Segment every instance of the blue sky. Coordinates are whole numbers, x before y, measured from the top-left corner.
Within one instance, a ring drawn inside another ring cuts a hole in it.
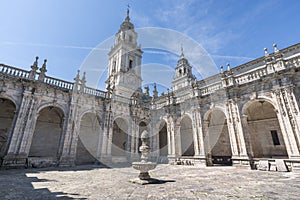
[[[36,55],[40,56],[40,66],[44,58],[48,58],[47,69],[47,75],[70,81],[75,77],[76,71],[82,64],[93,48],[117,32],[120,24],[125,18],[127,4],[129,3],[131,20],[136,28],[151,27],[158,27],[177,31],[191,38],[201,45],[212,58],[216,66],[225,65],[229,62],[233,67],[262,56],[264,47],[269,48],[269,52],[273,51],[272,44],[277,43],[279,49],[298,43],[300,34],[299,22],[300,16],[300,2],[296,0],[266,0],[262,1],[234,0],[154,0],[150,1],[144,0],[105,0],[101,1],[95,0],[46,0],[42,1],[34,0],[13,0],[9,1],[1,0],[0,36],[0,63],[2,63],[29,70]],[[175,67],[177,58],[173,55],[164,55],[158,56],[145,53],[143,60],[144,64],[151,63],[156,63]],[[185,50],[188,58],[189,46],[185,46]],[[178,42],[178,53],[180,53],[180,45]]]

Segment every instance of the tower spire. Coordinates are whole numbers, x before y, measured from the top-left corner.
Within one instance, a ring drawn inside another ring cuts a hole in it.
[[[130,21],[129,12],[130,14],[130,5],[128,3],[127,8],[127,15],[125,20],[128,22]]]
[[[185,58],[184,57],[183,45],[181,43],[181,58]]]

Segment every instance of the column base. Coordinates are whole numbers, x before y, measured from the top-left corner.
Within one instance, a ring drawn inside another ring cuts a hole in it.
[[[202,166],[206,166],[206,159],[204,155],[195,155],[194,158],[194,165],[196,166],[200,166],[198,167]]]
[[[167,156],[168,158],[168,163],[172,165],[174,165],[176,160],[176,155],[169,155]]]
[[[298,158],[294,158],[284,159],[284,160],[290,172],[291,171],[296,173],[300,173],[300,158],[296,157]]]
[[[2,165],[1,167],[5,169],[14,168],[27,168],[28,166],[28,156],[26,155],[12,155],[8,154],[3,158]]]
[[[100,161],[103,165],[107,166],[111,166],[112,164],[112,157],[109,155],[102,155],[100,159]]]
[[[75,158],[72,156],[62,156],[59,162],[59,167],[71,167],[75,166]]]
[[[232,156],[232,165],[236,167],[240,167],[245,168],[253,169],[253,167],[254,163],[249,158],[247,155],[243,155],[241,156]]]

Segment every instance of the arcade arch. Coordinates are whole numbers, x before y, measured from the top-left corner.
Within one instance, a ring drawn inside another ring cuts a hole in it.
[[[250,142],[252,149],[254,159],[255,158],[268,158],[279,157],[286,158],[288,157],[285,144],[274,106],[269,102],[265,100],[261,99],[261,100],[254,101],[246,105],[245,110],[244,108],[244,113],[247,117],[247,123],[248,127],[247,127],[250,137]]]
[[[29,153],[29,157],[44,157],[51,158],[57,160],[59,156],[59,148],[61,143],[61,139],[63,127],[64,119],[64,113],[60,108],[52,106],[47,106],[39,111],[34,133],[32,139],[31,145]]]
[[[94,164],[96,161],[97,154],[99,149],[100,131],[101,127],[100,126],[100,121],[96,114],[92,113],[85,113],[81,119],[79,136],[78,137],[77,147],[76,152],[76,158],[75,163],[76,165],[85,164]]]

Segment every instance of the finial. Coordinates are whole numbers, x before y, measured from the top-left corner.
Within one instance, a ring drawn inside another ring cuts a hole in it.
[[[44,59],[44,62],[41,68],[40,69],[40,73],[38,79],[39,81],[43,81],[45,77],[45,73],[47,72],[46,65],[47,59]]]
[[[230,68],[230,63],[227,63],[227,71],[228,71],[232,70]]]
[[[184,57],[183,45],[181,43],[181,58],[185,58]]]
[[[220,68],[220,72],[223,73],[223,66],[221,64]]]
[[[74,79],[77,84],[79,83],[80,77],[80,70],[78,68],[77,73],[77,74],[75,78]]]
[[[125,20],[128,21],[130,20],[129,14],[130,10],[130,5],[128,3],[127,8],[127,15]]]
[[[267,48],[264,48],[264,52],[265,56],[268,56],[269,55],[268,50]]]
[[[85,83],[86,81],[86,72],[83,72],[82,81],[83,82]]]
[[[127,8],[127,15],[129,18],[129,13],[130,5],[128,3]]]
[[[153,96],[154,98],[158,97],[158,93],[156,85],[156,83],[154,83],[154,84],[153,88],[154,86],[153,91]]]
[[[33,64],[33,67],[36,68],[37,68],[38,64],[38,61],[39,57],[37,56],[36,55],[35,60]]]
[[[278,52],[279,51],[277,47],[277,44],[275,43],[273,44],[274,50],[274,52]]]
[[[44,73],[47,72],[46,67],[46,65],[47,59],[44,59],[44,62],[41,68],[40,67],[40,71]]]

